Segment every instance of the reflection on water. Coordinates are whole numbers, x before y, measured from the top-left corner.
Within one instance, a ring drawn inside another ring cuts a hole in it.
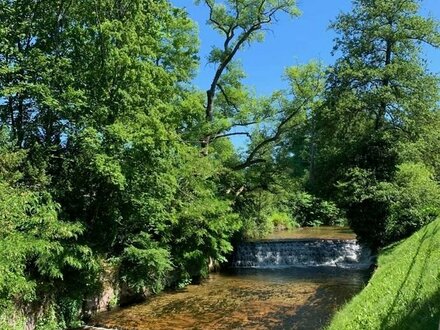
[[[319,227],[313,227],[299,228],[288,231],[279,231],[272,234],[262,240],[271,240],[294,239],[328,239],[351,240],[356,239],[356,236],[350,228],[346,227],[332,227],[323,226]]]
[[[145,303],[99,315],[94,321],[96,325],[127,330],[166,329],[318,329],[323,328],[335,310],[359,291],[367,281],[368,275],[365,271],[347,270],[331,268],[285,268],[283,269],[244,269],[232,271],[227,274],[212,274],[206,282],[198,286],[192,285],[181,291],[161,294],[150,299]]]

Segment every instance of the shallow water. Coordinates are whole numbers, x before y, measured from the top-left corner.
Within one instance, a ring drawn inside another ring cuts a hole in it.
[[[336,309],[361,290],[368,278],[368,273],[364,271],[329,268],[285,268],[283,269],[245,269],[232,271],[226,274],[212,274],[209,279],[200,285],[192,285],[181,291],[161,294],[151,298],[145,303],[99,315],[94,321],[96,325],[127,330],[166,329],[320,329],[324,327]]]
[[[350,228],[346,227],[334,227],[322,226],[320,227],[314,227],[298,228],[288,231],[281,231],[275,232],[261,240],[272,240],[295,239],[329,239],[348,240],[352,240],[356,239],[356,236]]]
[[[329,321],[334,312],[363,288],[370,275],[368,270],[344,269],[333,267],[279,267],[277,268],[265,268],[237,269],[221,274],[211,274],[208,280],[199,285],[191,285],[184,289],[176,292],[165,293],[152,297],[145,303],[101,314],[94,319],[94,324],[107,327],[128,330],[205,329],[322,329]],[[279,232],[269,236],[261,241],[294,241],[331,239],[340,240],[352,240],[356,237],[350,229],[341,227],[301,228],[286,232]]]

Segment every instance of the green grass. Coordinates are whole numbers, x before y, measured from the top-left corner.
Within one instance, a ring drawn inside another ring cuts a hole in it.
[[[406,329],[435,330],[439,329],[440,315],[440,218],[420,230],[407,239],[385,249],[381,252],[378,261],[378,268],[368,284],[361,293],[355,297],[335,315],[328,329],[335,330],[348,330],[363,329],[367,330],[384,329],[402,330]]]

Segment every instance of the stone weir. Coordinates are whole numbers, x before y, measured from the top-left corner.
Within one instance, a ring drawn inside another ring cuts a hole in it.
[[[369,249],[361,245],[355,240],[321,239],[286,239],[284,240],[270,240],[252,241],[244,242],[238,245],[232,258],[232,267],[237,268],[268,268],[291,267],[334,267],[354,269],[368,269],[372,264],[374,259]]]

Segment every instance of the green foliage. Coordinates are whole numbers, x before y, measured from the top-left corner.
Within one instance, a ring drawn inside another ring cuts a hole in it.
[[[328,329],[343,330],[370,329],[374,330],[385,329],[437,329],[440,316],[440,220],[436,220],[418,231],[410,237],[397,244],[388,247],[381,251],[378,261],[378,268],[366,288],[335,315]]]
[[[222,173],[220,163],[214,163],[206,158],[200,158],[199,154],[194,154],[188,161],[180,167],[180,185],[176,197],[176,211],[175,220],[171,226],[171,235],[170,240],[174,264],[180,277],[184,279],[193,277],[197,279],[206,275],[208,270],[208,263],[210,258],[221,262],[225,261],[225,256],[233,250],[230,242],[232,235],[242,226],[236,214],[232,212],[231,202],[219,197],[218,187],[213,179],[219,180]]]
[[[273,201],[274,197],[270,192],[259,189],[260,190],[249,192],[240,197],[236,204],[237,209],[243,220],[242,236],[246,238],[260,238],[270,233],[274,230],[274,223],[270,217],[274,211],[274,205]]]
[[[243,42],[239,42],[245,37],[244,42],[258,41],[262,41],[264,37],[264,30],[261,29],[263,25],[269,25],[274,19],[275,14],[281,11],[285,12],[292,16],[300,15],[295,0],[281,0],[257,1],[245,0],[218,2],[214,0],[197,0],[196,3],[203,3],[210,8],[211,13],[208,22],[211,26],[221,34],[224,34],[232,39],[233,43],[231,48],[233,49],[238,43],[239,47]],[[230,54],[226,51],[215,47],[211,53],[210,59],[213,63],[220,62]],[[241,33],[236,36],[229,34],[236,30]],[[249,33],[249,37],[244,35]]]
[[[288,213],[284,212],[274,212],[269,215],[268,220],[270,222],[271,222],[275,230],[290,230],[294,228],[296,228],[300,226]]]
[[[63,282],[70,280],[69,273],[76,272],[78,277],[83,277],[86,272],[92,275],[96,268],[92,253],[88,247],[76,243],[78,237],[83,231],[83,227],[78,223],[71,223],[59,220],[57,214],[59,207],[47,192],[30,190],[19,185],[14,174],[20,167],[25,157],[25,153],[11,151],[9,147],[2,144],[0,148],[3,157],[0,172],[0,308],[1,322],[13,328],[16,317],[20,323],[21,313],[14,309],[14,303],[24,308],[28,305],[42,303],[57,292],[63,292],[67,286]],[[48,315],[51,305],[48,310],[43,310],[44,315]],[[50,322],[54,326],[58,323],[54,319]],[[49,328],[43,325],[44,330]]]
[[[148,234],[142,233],[135,237],[128,247],[124,249],[121,258],[120,266],[121,278],[124,282],[128,283],[130,289],[137,293],[142,293],[147,288],[156,293],[162,290],[172,266],[170,262],[170,253],[165,249],[160,247],[157,242],[152,241]]]
[[[61,328],[63,328],[67,326],[64,324],[60,324],[58,317],[55,310],[53,306],[50,306],[45,312],[43,316],[40,316],[36,323],[35,330],[58,330]]]
[[[312,111],[321,106],[325,83],[324,67],[318,62],[312,61],[304,65],[293,66],[286,69],[285,78],[290,86],[286,90],[276,91],[268,98],[261,100],[261,105],[254,112],[261,111],[261,115],[256,119],[258,123],[251,131],[248,150],[244,157],[246,161],[237,168],[244,168],[266,162],[268,166],[285,166],[284,170],[288,172],[294,171],[299,173],[293,173],[293,177],[298,178],[305,168],[307,149],[313,144],[312,137],[306,136],[301,136],[301,151],[295,148],[293,140],[296,134],[304,132],[304,127],[308,125]],[[294,168],[298,162],[302,162],[298,168]],[[275,157],[277,161],[273,165]]]
[[[398,151],[401,162],[407,162],[422,163],[432,170],[434,178],[437,182],[440,182],[440,132],[438,128],[440,124],[440,113],[438,110],[433,112],[425,123],[419,128],[418,135],[419,136],[417,140],[410,142],[400,143],[398,146]]]
[[[429,147],[436,138],[434,133],[429,132],[438,107],[439,93],[438,77],[428,72],[421,56],[421,43],[439,47],[440,34],[438,21],[419,15],[419,1],[383,1],[355,0],[352,13],[340,14],[332,26],[338,33],[334,50],[342,54],[328,73],[328,89],[323,106],[316,112],[315,121],[316,160],[310,183],[310,189],[321,197],[334,199],[340,207],[345,208],[351,225],[359,237],[375,248],[408,235],[416,230],[435,214],[431,207],[419,202],[423,192],[409,187],[422,181],[421,176],[427,179],[429,175],[414,167],[410,170],[420,174],[419,179],[402,179],[403,173],[410,169],[404,163],[419,163],[421,167],[436,169],[436,150]],[[417,150],[418,144],[433,151],[432,157]],[[435,195],[436,191],[431,182],[428,189]],[[406,217],[400,207],[409,207]]]
[[[0,328],[7,330],[21,330],[25,327],[26,321],[26,317],[16,309],[13,302],[9,301],[1,301],[0,310],[1,308],[0,315]]]
[[[302,226],[318,226],[322,225],[331,226],[340,226],[345,224],[346,220],[344,216],[343,211],[339,209],[335,203],[331,201],[323,200],[305,192],[298,192],[294,198],[292,208],[293,215],[298,223]]]
[[[221,46],[213,48],[208,60],[217,68],[206,94],[190,85],[198,64],[197,29],[184,10],[174,8],[169,0],[91,0],[71,2],[0,0],[0,328],[18,328],[33,314],[38,315],[38,327],[46,330],[80,325],[82,301],[99,292],[99,279],[109,259],[118,271],[120,282],[136,293],[158,292],[168,285],[182,286],[207,275],[209,261],[222,262],[232,250],[232,239],[237,232],[246,237],[259,237],[279,228],[289,228],[299,225],[338,225],[345,221],[343,206],[359,237],[377,246],[406,236],[438,215],[440,170],[438,144],[438,78],[428,73],[419,57],[421,41],[436,45],[440,44],[437,22],[417,16],[417,2],[379,1],[357,0],[352,14],[342,14],[333,26],[340,34],[335,46],[343,55],[329,71],[319,61],[286,69],[287,89],[261,98],[243,84],[244,73],[236,55],[246,46],[261,40],[280,12],[297,17],[296,0],[197,1],[206,4],[210,15],[207,23],[224,37]],[[245,150],[238,152],[227,136],[243,135],[249,139]]]
[[[234,165],[233,169],[242,169],[267,160],[257,158],[262,148],[267,153],[267,148],[279,140],[286,127],[296,113],[287,107],[277,107],[273,105],[279,98],[279,93],[274,93],[274,97],[258,99],[241,83],[245,76],[240,64],[236,59],[237,55],[245,46],[264,39],[266,29],[275,22],[279,13],[286,13],[293,17],[299,14],[295,0],[269,1],[265,0],[251,1],[245,0],[233,1],[197,0],[196,4],[205,3],[209,12],[208,24],[221,35],[222,39],[220,46],[213,46],[208,61],[215,66],[215,71],[206,94],[205,115],[201,139],[202,152],[205,156],[211,152],[210,145],[214,140],[239,135],[246,136],[250,139],[248,156],[245,160]]]
[[[390,205],[389,218],[387,221],[386,233],[390,240],[400,239],[408,236],[413,232],[437,218],[440,214],[440,186],[438,182],[434,180],[432,172],[424,164],[404,163],[399,166],[394,183],[395,194],[390,194],[391,201]]]
[[[382,246],[409,236],[412,233],[436,218],[440,215],[439,201],[440,191],[439,184],[433,178],[432,172],[423,164],[403,163],[397,167],[397,172],[391,182],[375,180],[371,172],[357,168],[349,172],[345,181],[339,185],[342,202],[348,210],[348,215],[351,227],[355,230],[361,240],[365,241],[374,248]]]
[[[374,249],[383,245],[387,242],[386,231],[386,220],[389,215],[389,205],[388,200],[391,186],[387,183],[384,184],[377,181],[371,171],[366,170],[359,168],[353,168],[348,171],[344,179],[339,182],[337,186],[339,190],[339,203],[346,209],[350,227],[354,230],[360,240],[368,244]]]
[[[168,284],[170,270],[174,269],[197,276],[205,269],[210,257],[221,260],[230,249],[229,238],[239,225],[230,209],[229,202],[219,197],[215,183],[223,167],[210,158],[206,160],[208,170],[197,175],[198,150],[182,141],[182,136],[195,136],[190,130],[198,127],[201,103],[197,93],[187,88],[198,62],[197,53],[198,43],[195,26],[184,11],[173,7],[167,0],[105,1],[89,1],[54,4],[50,1],[0,1],[0,109],[1,145],[16,146],[14,152],[2,152],[0,159],[0,208],[4,225],[0,245],[3,271],[0,277],[0,301],[11,301],[17,309],[27,304],[45,309],[39,327],[74,326],[80,314],[78,302],[94,294],[98,259],[118,260],[122,281],[137,292],[158,291]],[[189,255],[199,255],[198,264],[193,264]]]

